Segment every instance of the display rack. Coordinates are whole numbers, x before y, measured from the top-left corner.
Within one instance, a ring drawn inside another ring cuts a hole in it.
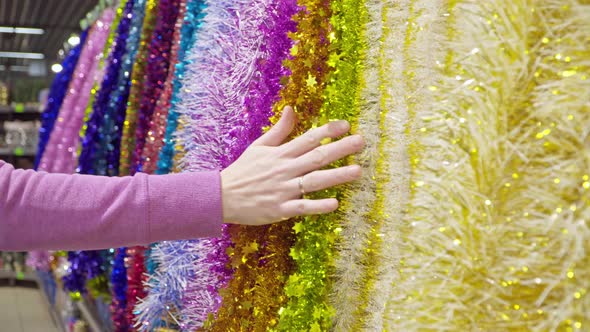
[[[29,121],[40,120],[42,112],[40,111],[38,106],[27,106],[20,104],[14,106],[0,105],[0,121],[15,121],[13,120]]]
[[[0,273],[0,280],[6,280],[10,286],[14,286],[20,282],[33,282],[39,285],[38,280],[36,276],[33,272],[22,272],[8,271],[2,270]]]
[[[81,314],[82,318],[88,325],[91,332],[111,332],[113,331],[112,327],[104,325],[99,318],[96,306],[92,302],[87,300],[86,298],[82,298],[81,300],[76,302],[76,305]]]
[[[42,113],[40,110],[39,106],[30,106],[22,104],[16,104],[11,106],[4,105],[0,105],[0,123],[8,121],[40,121]],[[25,159],[34,160],[36,153],[35,149],[22,147],[7,147],[1,148],[0,146],[0,159],[4,160],[12,164],[16,164],[19,159]]]
[[[9,286],[13,287],[19,285],[19,286],[26,282],[26,286],[34,285],[34,288],[39,288],[42,294],[42,298],[45,305],[55,326],[57,327],[59,332],[66,332],[66,330],[60,315],[56,306],[51,303],[47,295],[47,291],[44,286],[44,284],[34,272],[20,272],[0,270],[0,280],[7,281]]]

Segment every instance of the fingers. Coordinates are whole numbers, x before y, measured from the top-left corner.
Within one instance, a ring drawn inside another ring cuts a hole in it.
[[[295,122],[295,115],[293,110],[290,106],[286,106],[283,111],[282,115],[280,119],[270,130],[255,141],[252,145],[265,146],[278,146],[282,144],[292,132]]]
[[[317,170],[330,164],[335,161],[360,151],[364,146],[364,139],[359,135],[352,135],[344,138],[338,141],[318,147],[313,150],[294,160],[292,166],[294,170],[299,174],[305,174],[309,172]]]
[[[327,199],[313,200],[305,199],[293,200],[283,203],[281,207],[281,215],[287,218],[291,218],[299,216],[311,215],[329,213],[335,211],[338,207],[338,201],[332,197]]]
[[[310,193],[322,190],[358,179],[362,172],[361,167],[357,165],[353,165],[349,166],[341,167],[335,169],[323,170],[312,172],[303,176],[303,189],[306,193]],[[295,193],[293,197],[298,197],[300,194],[299,179],[302,177],[298,177],[290,181],[290,187],[297,189],[293,191]]]
[[[286,155],[297,157],[314,149],[320,146],[323,139],[328,137],[331,138],[335,138],[343,135],[350,130],[350,125],[347,121],[341,120],[328,123],[318,128],[312,129],[302,135],[283,145]]]

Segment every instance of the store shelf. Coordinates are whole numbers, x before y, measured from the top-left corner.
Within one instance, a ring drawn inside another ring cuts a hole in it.
[[[49,290],[45,289],[44,283],[40,281],[40,278],[37,278],[38,284],[42,292],[42,297],[49,312],[52,320],[54,324],[58,329],[60,331],[66,332],[67,331],[64,324],[63,320],[56,305],[51,303],[48,297],[48,291]]]
[[[38,106],[21,106],[17,107],[9,106],[0,106],[0,121],[11,121],[15,120],[26,121],[32,121],[41,119],[41,113]]]
[[[83,320],[87,323],[89,327],[91,332],[113,332],[112,328],[101,323],[101,321],[98,316],[97,310],[94,304],[85,298],[80,299],[82,300],[76,302],[76,306],[77,306],[81,314]]]
[[[31,150],[19,148],[0,148],[0,157],[6,156],[15,157],[21,157],[25,158],[30,157],[35,157],[36,153],[34,150]]]
[[[36,276],[33,272],[18,273],[13,271],[0,271],[0,279],[8,280],[14,282],[19,281],[34,282],[38,284],[38,280]]]

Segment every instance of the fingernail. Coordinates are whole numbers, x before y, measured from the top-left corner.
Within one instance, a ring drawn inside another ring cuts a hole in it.
[[[350,123],[348,121],[344,120],[342,120],[342,129],[348,131],[350,130]]]
[[[355,146],[360,148],[364,146],[365,144],[364,138],[362,136],[358,135],[353,135],[353,141],[352,141]]]
[[[351,165],[348,170],[348,173],[351,178],[357,178],[361,175],[362,169],[359,165]]]

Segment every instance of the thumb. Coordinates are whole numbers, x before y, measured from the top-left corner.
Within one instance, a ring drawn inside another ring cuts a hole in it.
[[[288,138],[292,131],[295,123],[295,114],[293,110],[290,106],[286,106],[283,110],[280,120],[266,133],[256,140],[252,145],[265,146],[279,146]]]

